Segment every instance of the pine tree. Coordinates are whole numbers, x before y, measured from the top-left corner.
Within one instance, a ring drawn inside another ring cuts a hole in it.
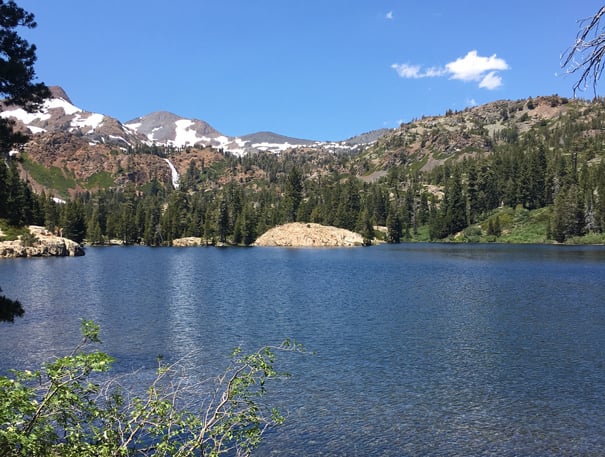
[[[63,233],[64,237],[80,243],[85,239],[86,233],[86,226],[84,210],[82,204],[76,201],[66,203],[62,219]]]
[[[456,233],[466,227],[466,200],[463,192],[460,172],[456,171],[448,181],[448,184],[445,191],[444,214],[445,227],[448,234]]]
[[[214,245],[216,242],[216,228],[217,226],[215,212],[216,212],[214,208],[208,207],[204,219],[203,235],[206,245]]]
[[[224,243],[227,241],[228,229],[229,215],[228,211],[227,204],[223,199],[219,205],[217,221],[217,225],[216,234],[217,232],[219,242]]]
[[[339,227],[354,231],[356,228],[356,223],[358,219],[361,208],[361,201],[355,178],[349,178],[346,185],[342,189],[336,217],[335,224]]]
[[[31,112],[38,108],[44,99],[50,96],[48,88],[42,83],[34,83],[35,78],[36,46],[29,43],[17,34],[17,29],[24,27],[31,29],[37,26],[34,15],[17,6],[13,1],[0,1],[0,96],[7,105],[18,105]],[[0,154],[7,156],[14,144],[26,142],[27,137],[13,131],[14,121],[0,117]]]
[[[374,238],[374,230],[373,225],[370,218],[367,210],[364,210],[360,216],[362,227],[361,234],[363,238],[363,246],[371,246],[373,242]]]
[[[577,185],[573,185],[560,190],[555,200],[550,228],[553,239],[559,242],[563,242],[570,237],[583,235],[585,226],[583,198],[581,196]]]
[[[296,167],[292,167],[289,173],[285,184],[283,205],[284,211],[284,217],[286,222],[295,222],[297,219],[297,215],[298,209],[303,197],[303,184],[302,177],[299,171]]]
[[[476,164],[474,161],[469,161],[465,159],[462,164],[465,175],[465,186],[466,226],[467,226],[474,222],[479,214],[478,205],[477,171]]]
[[[390,243],[400,243],[403,235],[403,229],[401,219],[395,206],[391,204],[387,218],[387,241]]]
[[[95,245],[99,245],[103,244],[103,239],[101,230],[100,225],[98,219],[98,210],[96,207],[93,212],[86,225],[87,226],[86,237],[89,244]]]

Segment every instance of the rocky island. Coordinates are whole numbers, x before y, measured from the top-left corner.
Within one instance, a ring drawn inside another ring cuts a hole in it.
[[[37,226],[29,226],[31,237],[26,243],[21,239],[10,241],[6,241],[0,242],[0,258],[33,257],[68,256],[80,256],[84,255],[84,251],[81,245],[71,240],[51,233],[43,227]]]
[[[343,247],[362,246],[363,242],[363,237],[359,234],[345,229],[313,223],[289,223],[272,228],[258,238],[253,246],[307,247]]]

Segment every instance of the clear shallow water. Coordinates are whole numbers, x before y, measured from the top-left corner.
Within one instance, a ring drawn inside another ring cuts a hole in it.
[[[310,249],[89,248],[84,258],[0,260],[0,285],[8,296],[20,299],[26,307],[25,318],[0,327],[0,373],[15,366],[32,368],[72,347],[77,338],[80,317],[101,323],[104,349],[118,359],[116,371],[153,370],[158,353],[173,361],[184,356],[199,370],[219,370],[233,346],[240,345],[250,349],[292,337],[318,354],[282,358],[294,378],[275,386],[275,400],[288,414],[286,425],[268,434],[257,455],[400,456],[404,455],[589,456],[605,455],[605,249],[589,247],[412,244],[361,249]]]

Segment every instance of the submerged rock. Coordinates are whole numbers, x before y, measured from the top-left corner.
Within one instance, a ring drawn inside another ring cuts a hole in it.
[[[363,237],[359,234],[345,229],[312,223],[289,223],[271,229],[257,239],[254,245],[259,246],[309,247],[340,247],[361,246],[363,243]]]

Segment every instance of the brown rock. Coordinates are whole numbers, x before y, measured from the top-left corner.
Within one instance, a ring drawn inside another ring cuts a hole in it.
[[[296,247],[339,247],[362,246],[363,240],[361,235],[345,229],[322,225],[314,223],[290,223],[272,228],[256,240],[254,246],[273,246]]]
[[[25,246],[21,240],[0,242],[0,258],[33,257],[66,256],[80,256],[84,255],[84,251],[80,244],[66,238],[55,236],[42,227],[36,226],[29,226],[30,233],[35,236],[35,241],[29,245]]]
[[[172,240],[172,246],[177,247],[185,247],[200,246],[202,243],[202,238],[198,237],[183,237],[185,238],[180,238]]]

